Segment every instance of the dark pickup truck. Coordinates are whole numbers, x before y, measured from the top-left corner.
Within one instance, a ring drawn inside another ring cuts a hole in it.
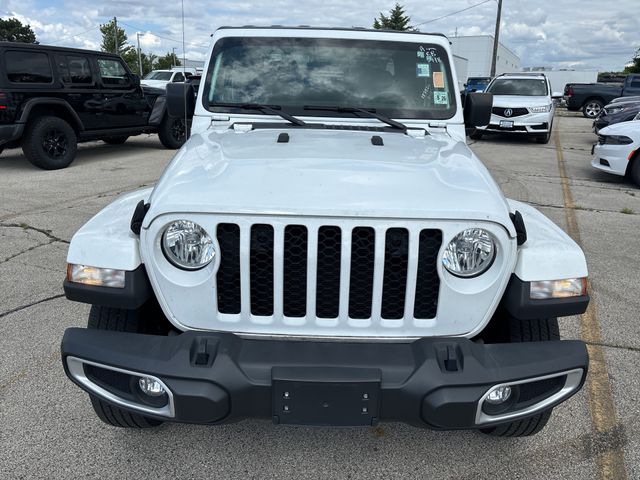
[[[582,110],[585,117],[595,119],[600,113],[603,107],[615,98],[625,96],[640,95],[640,74],[629,74],[622,85],[616,84],[590,83],[591,84],[566,84],[564,91],[564,96],[568,109],[572,111]]]

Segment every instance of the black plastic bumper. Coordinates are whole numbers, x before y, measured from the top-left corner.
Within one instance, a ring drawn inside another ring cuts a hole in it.
[[[11,142],[20,138],[24,129],[25,124],[19,124],[0,125],[0,145],[3,145],[7,143]]]
[[[588,367],[588,356],[584,342],[574,341],[482,345],[462,338],[422,339],[409,343],[357,343],[244,339],[229,333],[204,334],[193,332],[167,337],[74,328],[66,329],[62,344],[62,359],[67,375],[84,390],[92,389],[70,373],[69,363],[77,359],[104,366],[158,377],[172,394],[172,416],[146,415],[172,421],[213,424],[253,417],[273,418],[276,423],[331,425],[372,425],[381,420],[397,421],[437,429],[459,429],[478,428],[478,403],[491,386],[575,370],[579,371],[575,388],[563,398],[544,406],[549,408],[565,400],[581,387]],[[539,390],[543,384],[531,384]]]

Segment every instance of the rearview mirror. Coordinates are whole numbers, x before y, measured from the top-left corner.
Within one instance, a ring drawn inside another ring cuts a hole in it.
[[[193,87],[190,83],[169,83],[166,87],[166,98],[167,110],[170,116],[180,118],[186,117],[190,118],[193,116],[195,108],[195,95]]]
[[[467,93],[464,106],[464,120],[466,128],[473,128],[488,125],[490,121],[493,102],[493,93]]]

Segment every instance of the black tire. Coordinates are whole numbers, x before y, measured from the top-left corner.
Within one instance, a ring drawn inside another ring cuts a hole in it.
[[[481,140],[483,136],[483,132],[477,129],[475,129],[469,136],[471,139],[476,140]]]
[[[559,340],[560,336],[558,322],[556,318],[552,318],[533,320],[518,320],[514,318],[508,318],[508,330],[509,340],[511,343],[545,341],[550,341]],[[531,417],[490,428],[481,429],[481,432],[488,435],[500,437],[521,437],[534,435],[542,430],[548,422],[552,413],[552,408]]]
[[[594,119],[598,117],[604,106],[603,102],[598,99],[590,99],[585,102],[582,108],[583,116],[590,119]]]
[[[549,132],[545,134],[536,136],[535,139],[537,143],[542,144],[548,144],[550,140],[552,135],[552,131],[550,129]]]
[[[186,141],[188,133],[186,128],[184,119],[165,115],[159,126],[158,133],[159,138],[163,146],[168,149],[179,149]]]
[[[628,169],[628,173],[629,177],[633,183],[640,187],[640,152],[637,152],[632,160],[632,162]]]
[[[65,168],[75,160],[77,148],[77,135],[71,126],[64,120],[58,117],[50,116],[41,116],[29,122],[22,139],[22,148],[25,156],[34,166],[47,170],[52,170]]]
[[[130,136],[118,136],[116,137],[109,137],[101,139],[106,143],[108,144],[115,145],[124,144]]]
[[[141,331],[140,324],[140,315],[139,310],[126,310],[93,305],[90,311],[88,322],[88,328],[93,329],[135,333]],[[164,422],[137,414],[131,413],[103,401],[97,397],[90,394],[91,403],[96,414],[103,422],[111,426],[126,428],[137,428],[135,429],[157,427]]]

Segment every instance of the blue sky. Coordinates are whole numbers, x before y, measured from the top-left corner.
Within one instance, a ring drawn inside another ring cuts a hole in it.
[[[504,0],[501,41],[521,56],[523,66],[553,66],[559,68],[621,70],[640,45],[640,15],[637,0],[618,0],[606,4],[600,0]],[[131,43],[135,43],[137,31],[141,33],[142,50],[160,54],[175,49],[182,56],[181,36],[180,1],[134,0],[85,0],[81,2],[65,0],[0,0],[0,15],[4,18],[14,16],[31,25],[41,43],[99,49],[101,37],[97,26],[115,16],[125,29]],[[220,25],[266,25],[270,24],[328,26],[370,26],[380,11],[387,12],[396,1],[327,0],[317,1],[298,0],[246,1],[221,1],[185,0],[186,56],[193,59],[203,59],[206,54],[210,34]],[[409,0],[402,2],[414,25],[429,22],[418,27],[423,31],[437,31],[453,36],[457,30],[458,35],[493,34],[497,1],[491,0],[458,14],[436,21],[431,20],[482,2],[482,0],[450,0],[446,2],[428,2],[424,0]]]

